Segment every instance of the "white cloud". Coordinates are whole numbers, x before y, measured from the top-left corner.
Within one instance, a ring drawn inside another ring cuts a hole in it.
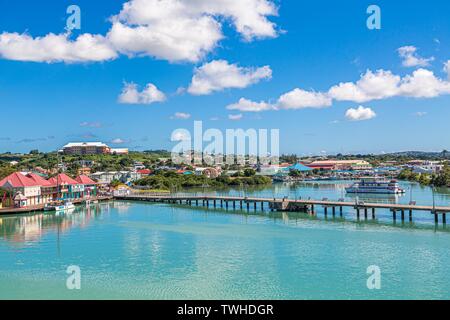
[[[450,80],[450,60],[448,60],[448,61],[444,63],[444,70],[447,74],[449,82]]]
[[[360,105],[357,109],[351,108],[347,110],[345,116],[348,120],[353,121],[359,121],[368,120],[373,118],[376,117],[376,113],[370,108],[366,108]]]
[[[176,112],[172,118],[175,119],[179,119],[186,120],[190,118],[191,116],[191,114],[187,113],[180,112]]]
[[[120,52],[130,55],[145,55],[172,61],[198,61],[215,48],[220,40],[224,37],[221,29],[224,19],[230,21],[237,32],[241,34],[245,40],[250,41],[256,38],[276,37],[275,24],[269,21],[267,17],[277,15],[277,8],[270,0],[218,0],[214,1],[206,0],[132,0],[125,3],[120,13],[112,19],[114,24],[108,34],[108,38]]]
[[[85,122],[80,123],[80,127],[98,128],[101,128],[103,126],[102,123],[98,122],[89,122],[85,121]]]
[[[275,109],[274,108],[271,104],[262,101],[258,103],[244,98],[241,98],[237,103],[231,104],[227,106],[228,111],[229,110],[238,110],[244,112],[258,112],[263,111]]]
[[[332,105],[332,99],[326,94],[318,92],[307,91],[297,88],[293,90],[280,96],[277,103],[276,107],[280,109],[292,109],[315,108],[321,108],[328,107]]]
[[[407,75],[403,78],[394,74],[390,71],[380,70],[373,72],[369,70],[355,83],[349,82],[340,84],[332,87],[329,91],[329,96],[338,101],[350,101],[359,103],[399,96],[419,98],[427,98],[436,97],[440,95],[450,93],[450,83],[437,78],[432,71],[421,68],[414,71],[411,75]]]
[[[26,34],[11,33],[5,32],[0,36],[0,56],[6,59],[23,61],[46,62],[50,63],[57,62],[73,63],[78,62],[95,62],[116,59],[120,53],[130,56],[149,56],[173,62],[182,61],[197,62],[213,50],[224,37],[221,26],[225,23],[230,23],[239,34],[247,41],[263,38],[272,38],[277,36],[276,25],[267,18],[277,15],[277,8],[271,0],[132,0],[124,3],[120,12],[111,18],[111,27],[106,35],[82,34],[75,40],[69,40],[68,34],[61,34],[57,35],[50,33],[44,36],[34,38]]]
[[[127,142],[126,140],[120,138],[117,138],[110,141],[112,142],[110,143],[115,144],[123,144]]]
[[[133,83],[125,83],[121,93],[118,99],[119,103],[126,104],[151,104],[157,102],[162,102],[166,100],[166,97],[164,93],[158,90],[158,89],[155,85],[150,83],[141,91],[139,91],[137,85]]]
[[[412,75],[408,75],[403,78],[400,85],[398,89],[398,95],[419,98],[431,98],[436,97],[443,94],[450,94],[450,82],[444,81],[436,77],[433,72],[425,69],[419,69],[414,71]]]
[[[269,66],[265,66],[258,68],[248,68],[240,67],[235,64],[230,64],[226,61],[222,60],[216,60],[205,64],[198,68],[196,68],[190,85],[188,89],[188,92],[194,95],[206,95],[216,91],[221,91],[228,88],[245,88],[262,80],[263,79],[270,79],[272,75],[272,71]]]
[[[402,65],[406,67],[416,67],[418,66],[422,67],[429,66],[430,62],[434,61],[434,57],[426,58],[420,57],[417,53],[417,48],[414,46],[406,46],[399,48],[397,51],[399,55],[403,60]]]
[[[171,136],[171,141],[187,141],[191,140],[190,132],[184,129],[178,129],[174,131]]]
[[[230,114],[228,117],[230,120],[237,121],[242,119],[243,117],[243,115],[241,114]]]
[[[443,80],[435,76],[433,72],[427,69],[419,68],[409,75],[402,77],[394,74],[390,71],[380,70],[374,71],[368,70],[363,74],[357,82],[344,82],[332,87],[326,92],[306,91],[298,88],[280,96],[275,104],[271,104],[264,102],[255,103],[242,97],[238,103],[227,106],[228,109],[237,110],[244,112],[255,112],[269,110],[291,109],[314,108],[322,108],[332,106],[333,100],[340,101],[349,101],[359,103],[396,97],[428,98],[432,98],[447,94],[450,94],[450,81]],[[450,61],[445,64],[445,71],[449,71]]]
[[[330,88],[329,93],[330,97],[336,100],[341,101],[367,102],[368,101],[387,98],[394,96],[398,93],[398,86],[401,80],[401,76],[394,75],[391,71],[377,70],[375,73],[369,70],[364,74],[361,77],[356,83],[348,82],[339,84]]]
[[[426,113],[428,112],[417,112],[413,114],[418,117],[422,117],[428,114]]]
[[[42,62],[50,63],[63,62],[69,63],[92,62],[96,62],[110,60],[117,58],[117,54],[108,41],[101,35],[82,34],[74,40],[69,40],[69,34],[57,34],[50,33],[43,37],[38,37],[34,38],[28,34],[24,34],[3,32],[0,36],[0,56],[5,59],[21,61]]]

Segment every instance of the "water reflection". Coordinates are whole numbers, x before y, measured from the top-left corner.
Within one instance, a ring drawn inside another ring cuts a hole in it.
[[[132,205],[131,203],[121,202],[105,202],[98,204],[84,207],[80,206],[69,211],[63,212],[38,213],[29,215],[11,216],[5,216],[0,218],[0,238],[19,247],[27,245],[38,241],[47,234],[56,233],[60,236],[68,232],[74,228],[85,228],[90,224],[92,219],[96,219],[102,215],[108,214],[112,208],[116,208],[120,214],[127,211]]]
[[[18,247],[22,247],[39,241],[46,235],[51,233],[60,236],[75,228],[85,229],[89,224],[105,215],[109,215],[113,210],[118,216],[131,214],[136,203],[123,201],[113,201],[109,202],[103,202],[86,207],[77,207],[73,212],[59,213],[39,213],[30,215],[0,217],[0,238]],[[269,198],[286,196],[293,199],[305,198],[320,199],[327,198],[331,200],[336,200],[342,198],[346,201],[352,202],[358,199],[367,202],[381,202],[393,204],[398,203],[408,203],[413,200],[420,204],[431,205],[433,196],[431,188],[412,183],[402,182],[402,187],[408,191],[403,195],[381,195],[345,194],[345,188],[353,182],[349,181],[322,181],[320,182],[306,182],[285,184],[281,183],[275,184],[270,188],[265,187],[211,190],[201,188],[184,190],[184,192],[208,194],[213,195],[239,195],[265,197]],[[302,213],[285,213],[269,212],[266,207],[266,212],[241,210],[227,210],[208,208],[191,208],[198,214],[202,212],[204,217],[211,214],[237,214],[245,217],[255,215],[259,215],[283,222],[288,224],[299,219],[318,219]],[[437,205],[450,205],[450,188],[436,188],[435,193],[435,200]],[[401,223],[393,224],[391,214],[388,210],[377,212],[377,221],[371,223],[383,224],[404,227]],[[426,212],[415,212],[414,217],[414,224],[407,224],[406,227],[417,227],[416,223],[433,223],[430,213]],[[345,221],[354,221],[354,212],[344,212]],[[338,218],[324,217],[320,212],[319,217],[338,222],[344,221]],[[154,248],[159,247],[155,237],[150,245]]]

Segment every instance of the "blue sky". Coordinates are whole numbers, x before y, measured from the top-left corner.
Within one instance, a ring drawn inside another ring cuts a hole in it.
[[[104,141],[115,147],[128,147],[132,150],[169,149],[175,144],[169,140],[172,131],[178,128],[193,129],[193,120],[203,120],[205,128],[280,129],[281,152],[303,154],[338,153],[376,153],[409,150],[440,150],[450,148],[450,90],[444,64],[450,60],[450,26],[448,1],[364,1],[360,0],[336,1],[292,1],[246,0],[248,4],[263,3],[277,9],[278,16],[260,14],[247,21],[246,11],[235,6],[218,5],[214,12],[194,12],[188,18],[197,24],[205,14],[213,18],[221,39],[211,40],[218,33],[193,31],[189,35],[198,46],[207,49],[188,52],[176,44],[179,39],[172,33],[163,38],[169,42],[159,47],[150,42],[132,40],[120,32],[112,41],[107,35],[112,25],[110,18],[119,14],[125,1],[58,1],[44,0],[24,5],[4,0],[0,2],[0,106],[1,114],[0,137],[0,152],[27,152],[32,149],[47,151],[56,150],[69,141]],[[66,10],[71,3],[81,7],[81,30],[74,30],[60,46],[69,46],[82,34],[98,35],[108,48],[105,57],[98,58],[98,47],[87,48],[84,54],[71,52],[62,58],[54,51],[43,48],[43,44],[24,37],[46,37],[49,33],[64,35],[67,17]],[[220,87],[213,91],[194,94],[188,90],[194,74],[214,61],[222,61],[229,72],[235,67],[237,72],[225,75],[216,70],[205,79]],[[382,82],[380,87],[356,97],[342,98],[343,88],[333,95],[329,89],[341,83],[355,83],[369,70]],[[165,96],[164,102],[138,98],[119,99],[127,83],[135,83],[140,91],[149,83]],[[366,27],[367,7],[376,3],[381,9],[381,30],[370,30]],[[264,105],[264,111],[228,110],[227,106],[236,104],[241,98]],[[165,20],[155,19],[159,29],[148,27],[147,37],[166,29]],[[122,23],[136,32],[135,22],[142,16],[122,18]],[[143,5],[151,13],[162,9],[152,7],[152,0],[128,5]],[[297,89],[304,94],[291,96],[288,104],[280,97]],[[21,47],[12,48],[9,40],[14,37]],[[190,114],[189,119],[177,119],[176,113]],[[384,82],[396,77],[399,83],[389,86]],[[180,16],[169,10],[164,10],[175,21]],[[272,74],[257,75],[267,65]],[[229,115],[243,115],[239,121],[229,119]],[[402,57],[397,49],[404,47],[406,52]],[[73,54],[79,61],[67,61]],[[230,81],[219,81],[225,77],[235,77]],[[236,19],[246,27],[240,30]],[[381,68],[385,74],[375,74]]]

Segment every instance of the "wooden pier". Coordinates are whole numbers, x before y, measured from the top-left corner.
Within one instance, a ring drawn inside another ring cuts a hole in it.
[[[129,195],[114,196],[114,198],[120,200],[128,200],[190,205],[201,206],[206,207],[247,210],[262,211],[266,208],[272,211],[291,212],[304,212],[315,216],[317,208],[322,208],[325,216],[330,214],[334,217],[338,215],[343,218],[343,208],[354,208],[357,220],[364,218],[366,220],[376,220],[376,211],[380,209],[385,209],[391,212],[394,223],[399,219],[403,222],[407,220],[412,223],[414,211],[430,212],[434,219],[435,223],[438,224],[440,216],[443,224],[446,224],[446,214],[450,213],[450,207],[436,206],[429,206],[410,204],[394,204],[355,202],[347,202],[342,199],[336,201],[325,199],[321,200],[301,199],[275,198],[242,197],[222,196],[184,195],[157,194],[147,193],[134,193]]]
[[[26,206],[28,207],[18,208],[11,207],[1,208],[0,211],[0,216],[5,215],[27,214],[29,214],[35,212],[44,211],[45,204],[38,204],[40,205]],[[90,201],[104,201],[111,200],[114,198],[111,196],[101,196],[99,197],[92,197],[89,199],[74,199],[70,201],[74,204],[82,204],[89,200]]]

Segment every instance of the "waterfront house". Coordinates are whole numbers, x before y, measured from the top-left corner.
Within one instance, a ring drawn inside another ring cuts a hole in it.
[[[55,198],[57,193],[57,189],[56,185],[45,179],[41,176],[35,173],[30,173],[26,174],[26,176],[34,181],[37,186],[40,186],[41,189],[40,196],[38,203],[46,203],[51,202]]]
[[[83,198],[88,198],[91,196],[97,196],[98,191],[97,188],[97,183],[87,176],[83,175],[79,175],[75,180],[81,185],[85,185],[84,186]]]
[[[56,176],[49,179],[48,181],[57,187],[57,193],[55,199],[78,199],[83,198],[84,192],[84,185],[73,179],[65,174],[60,174]]]
[[[35,205],[40,204],[41,186],[32,179],[19,172],[15,172],[0,181],[0,187],[7,190],[12,194],[15,199],[17,195],[18,201],[14,203],[21,207]]]

